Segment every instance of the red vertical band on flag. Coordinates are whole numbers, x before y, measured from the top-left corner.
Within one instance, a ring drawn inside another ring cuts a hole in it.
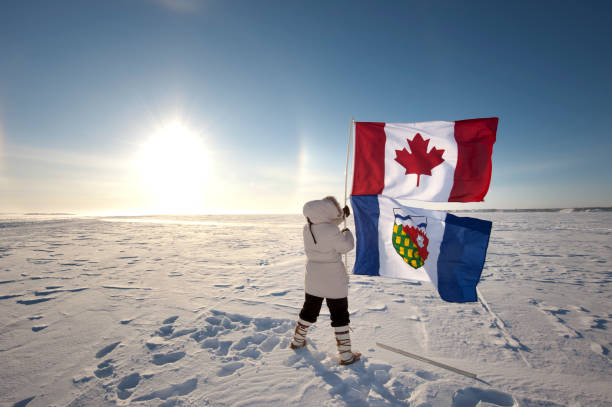
[[[453,202],[476,202],[483,201],[490,184],[492,168],[491,156],[496,137],[498,118],[484,118],[467,120],[455,121],[454,134],[458,149],[458,160],[454,175],[454,183],[448,201]]]
[[[369,122],[355,122],[355,150],[354,167],[352,195],[374,195],[382,193],[384,186],[385,164],[385,146],[386,138],[384,130],[385,123]]]

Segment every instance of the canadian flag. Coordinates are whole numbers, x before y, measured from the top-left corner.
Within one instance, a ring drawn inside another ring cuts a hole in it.
[[[483,201],[490,184],[492,167],[491,158],[497,130],[498,118],[483,118],[450,122],[442,121],[406,123],[355,122],[355,143],[354,166],[352,195],[385,195],[392,198],[437,202],[472,202]]]

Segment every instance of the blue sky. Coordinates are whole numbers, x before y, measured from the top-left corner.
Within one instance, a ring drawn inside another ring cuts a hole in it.
[[[2,2],[0,8],[0,212],[148,213],[153,212],[299,212],[304,201],[333,193],[343,200],[347,134],[352,115],[358,121],[412,122],[496,116],[500,118],[491,187],[484,203],[464,204],[460,208],[514,208],[612,206],[610,118],[612,114],[612,3],[605,1],[513,1],[371,1],[261,1],[131,0],[90,2],[40,1]],[[169,181],[155,186],[145,180],[139,155],[153,136],[174,123],[202,142],[197,149],[183,142],[183,150],[202,151],[195,159],[178,151],[171,159],[158,154],[155,162],[171,176],[186,180],[178,186]],[[195,177],[188,172],[207,171],[204,178]]]

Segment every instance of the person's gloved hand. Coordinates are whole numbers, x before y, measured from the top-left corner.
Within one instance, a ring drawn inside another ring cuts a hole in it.
[[[343,214],[345,218],[349,217],[351,213],[349,207],[347,206],[346,205],[343,209]]]

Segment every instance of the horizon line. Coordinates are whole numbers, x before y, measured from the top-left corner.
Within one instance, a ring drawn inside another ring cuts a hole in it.
[[[200,216],[253,215],[274,215],[278,216],[285,215],[303,215],[298,212],[272,212],[236,211],[234,212],[205,212],[183,213],[131,212],[100,212],[96,213],[88,212],[79,213],[73,212],[0,212],[0,216],[12,215],[23,216],[55,216],[110,217],[127,217],[131,216],[136,217],[173,216]],[[454,212],[497,212],[528,211],[550,211],[575,210],[579,211],[594,210],[612,210],[612,206],[583,206],[579,207],[536,207],[514,208],[477,208],[455,209],[430,209],[432,210]]]

